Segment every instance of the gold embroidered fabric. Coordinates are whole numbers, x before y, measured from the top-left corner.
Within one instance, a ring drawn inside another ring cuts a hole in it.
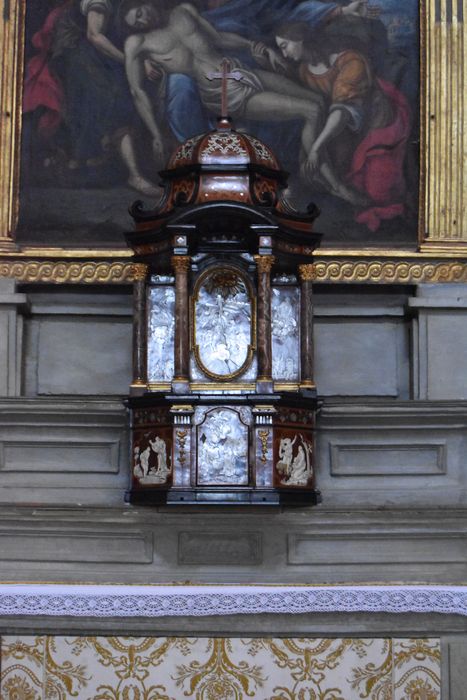
[[[1,640],[1,666],[0,697],[4,700],[56,700],[178,700],[185,697],[200,700],[242,700],[252,697],[265,700],[440,700],[440,643],[438,639],[349,639],[276,638],[116,637],[4,636]]]

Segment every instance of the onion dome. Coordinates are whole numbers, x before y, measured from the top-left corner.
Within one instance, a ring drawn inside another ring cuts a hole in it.
[[[170,159],[168,165],[169,170],[184,166],[201,164],[212,165],[238,165],[253,164],[265,168],[280,171],[277,160],[271,149],[258,139],[248,134],[235,131],[231,126],[230,120],[222,117],[218,122],[217,128],[213,131],[190,138],[177,148]]]
[[[287,173],[280,169],[277,159],[269,147],[257,138],[233,129],[229,117],[220,117],[216,129],[188,139],[179,145],[169,160],[167,168],[159,173],[165,188],[165,194],[156,207],[158,215],[166,215],[181,207],[190,207],[217,202],[234,202],[248,206],[272,208],[276,207],[280,199],[281,192],[287,185]],[[136,202],[130,213],[137,219],[142,204]]]
[[[216,230],[222,225],[229,227],[233,225],[233,217],[241,217],[243,222],[259,222],[310,237],[316,242],[321,234],[313,233],[313,224],[320,211],[312,203],[304,213],[300,213],[289,204],[283,193],[287,186],[287,173],[281,169],[273,151],[257,137],[235,130],[229,117],[224,116],[219,118],[215,129],[188,139],[178,146],[168,161],[167,168],[160,172],[165,193],[153,209],[147,210],[141,201],[135,202],[129,210],[137,229],[145,239],[157,231],[166,230],[176,222],[197,221],[199,230],[201,218],[207,220],[214,215],[214,209],[219,213],[229,211],[229,223],[216,217]],[[127,235],[128,242],[134,247],[141,236],[136,232]]]
[[[218,120],[217,127],[212,131],[190,138],[177,147],[170,159],[166,170],[160,173],[166,187],[165,205],[162,209],[166,211],[178,206],[192,206],[221,201],[237,202],[252,206],[274,207],[279,200],[280,192],[287,185],[287,174],[280,169],[277,159],[270,148],[257,138],[233,129],[229,118],[223,117]]]

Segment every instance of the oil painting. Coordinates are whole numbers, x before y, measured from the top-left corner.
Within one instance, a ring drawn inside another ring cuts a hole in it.
[[[158,175],[179,143],[214,127],[221,103],[220,81],[212,79],[226,57],[238,78],[228,81],[228,108],[236,129],[255,135],[274,149],[282,168],[290,174],[286,198],[299,211],[314,201],[322,212],[317,224],[327,247],[383,246],[396,247],[415,245],[417,235],[419,159],[419,4],[413,0],[354,0],[344,3],[325,0],[104,0],[27,0],[26,17],[18,243],[71,247],[123,247],[123,232],[132,227],[126,209],[136,198],[153,207],[161,195]]]

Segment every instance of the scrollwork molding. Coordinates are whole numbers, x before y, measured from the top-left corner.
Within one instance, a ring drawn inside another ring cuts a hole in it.
[[[461,260],[457,261],[430,261],[426,260],[418,261],[394,260],[377,261],[373,260],[332,260],[318,261],[313,264],[315,282],[340,283],[416,284],[429,283],[467,283],[467,263]]]
[[[467,283],[467,259],[457,258],[446,260],[441,257],[429,258],[419,255],[410,260],[390,258],[376,260],[372,258],[351,259],[345,255],[321,259],[317,259],[313,264],[306,265],[306,277],[317,283],[334,283],[411,284],[434,283]],[[23,283],[84,284],[131,284],[138,279],[145,279],[147,273],[145,264],[120,261],[32,260],[0,259],[0,277],[9,277]],[[181,265],[185,268],[187,261],[182,261]],[[176,261],[181,261],[179,256]]]
[[[31,283],[80,284],[132,284],[141,272],[137,264],[125,262],[99,261],[71,261],[17,260],[0,260],[0,277],[14,277],[18,282]]]

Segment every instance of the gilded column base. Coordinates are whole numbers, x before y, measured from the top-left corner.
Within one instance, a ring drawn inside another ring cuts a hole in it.
[[[0,253],[3,252],[15,252],[19,250],[19,248],[17,245],[14,240],[4,237],[6,238],[0,238]]]
[[[172,389],[173,393],[179,395],[188,394],[190,391],[190,383],[188,378],[183,377],[173,378],[172,385]]]
[[[271,377],[258,377],[256,384],[256,389],[257,393],[264,394],[274,393],[274,385],[273,381]]]
[[[447,255],[451,256],[454,254],[457,256],[467,256],[467,242],[458,239],[454,240],[425,239],[419,248],[419,253],[435,253],[441,255]]]
[[[145,394],[148,388],[146,383],[141,380],[142,381],[135,381],[130,385],[130,389],[129,392],[131,396],[141,396]]]

